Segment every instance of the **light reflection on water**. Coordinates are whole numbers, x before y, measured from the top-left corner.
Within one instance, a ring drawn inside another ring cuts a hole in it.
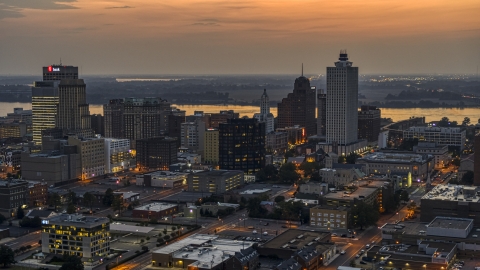
[[[451,108],[382,108],[382,117],[388,118],[392,118],[393,121],[397,121],[407,119],[413,116],[425,116],[427,122],[430,121],[439,120],[444,116],[448,117],[451,121],[456,121],[461,123],[465,117],[470,117],[472,125],[476,123],[480,117],[480,108],[463,108],[465,109]],[[190,115],[194,113],[194,111],[202,111],[206,113],[213,113],[218,112],[221,110],[233,110],[243,116],[247,116],[252,117],[254,113],[260,112],[260,108],[256,106],[224,105],[172,105],[178,108],[186,111],[186,115]],[[31,109],[31,103],[20,103],[0,102],[0,116],[6,116],[8,113],[13,112],[13,108],[23,108],[27,110]],[[90,114],[103,114],[103,105],[95,104],[90,104]],[[271,108],[271,113],[275,116],[277,116],[277,108]]]

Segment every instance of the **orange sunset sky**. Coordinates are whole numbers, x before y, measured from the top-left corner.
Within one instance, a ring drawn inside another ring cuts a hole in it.
[[[78,65],[83,74],[287,74],[299,73],[302,61],[308,74],[320,74],[337,59],[339,49],[347,49],[351,60],[359,67],[362,74],[393,73],[412,74],[466,73],[475,74],[480,63],[480,0],[383,0],[273,1],[144,0],[130,1],[68,0],[61,1],[43,0],[0,0],[0,75],[21,75],[40,74],[40,66],[56,63],[62,58],[63,64]]]

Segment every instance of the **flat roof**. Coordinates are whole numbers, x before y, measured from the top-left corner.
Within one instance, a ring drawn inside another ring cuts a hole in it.
[[[354,191],[352,192],[348,191],[343,191],[331,192],[327,194],[323,195],[325,199],[331,199],[352,200],[356,198],[358,199],[363,196],[363,197],[367,197],[378,190],[377,189],[376,187],[359,187]],[[348,192],[348,194],[344,193]]]
[[[468,228],[472,223],[473,225],[473,219],[452,218],[444,217],[436,217],[429,225],[428,223],[428,228],[432,228],[453,229],[459,229],[464,230]]]
[[[262,188],[264,189],[256,189],[246,190],[239,193],[239,194],[246,195],[259,194],[271,191],[273,190],[266,188]]]
[[[113,194],[122,194],[123,198],[124,199],[128,199],[135,196],[139,196],[140,194],[135,192],[129,191],[127,192],[113,192]]]
[[[48,223],[46,224],[65,225],[67,226],[74,225],[77,227],[94,227],[103,224],[111,222],[108,218],[104,217],[100,217],[84,216],[80,214],[76,213],[78,214],[67,214],[57,215],[47,219]]]
[[[194,260],[195,262],[189,265],[198,266],[202,268],[212,269],[213,268],[237,253],[250,248],[256,242],[246,241],[239,241],[227,239],[223,239],[216,235],[195,234],[176,242],[162,248],[152,251],[153,254],[171,254],[173,258],[179,259],[188,258],[188,260]],[[253,249],[252,252],[256,252]]]
[[[329,238],[326,240],[330,240],[330,232],[314,231],[307,231],[296,229],[289,229],[284,232],[261,246],[265,248],[282,249],[282,248],[291,250],[292,249],[296,249],[298,250],[305,246],[309,245],[310,243],[321,242],[326,238]]]
[[[209,171],[202,171],[194,174],[194,176],[197,175],[206,176],[204,175],[213,176],[227,176],[236,175],[240,173],[243,173],[243,171],[235,170],[213,170]]]
[[[447,184],[449,185],[437,185],[429,192],[422,197],[422,200],[440,200],[444,201],[473,202],[480,202],[480,196],[478,196],[478,192],[480,192],[480,187],[468,187],[460,185],[453,185]]]
[[[387,163],[385,162],[394,163],[403,163],[422,162],[426,162],[426,158],[425,160],[422,155],[418,154],[413,154],[407,153],[409,154],[392,153],[377,152],[369,154],[368,154],[358,159],[363,161],[372,162],[380,162]]]
[[[146,234],[150,232],[155,229],[153,227],[137,226],[128,225],[124,224],[115,223],[111,223],[110,226],[110,230],[113,231],[122,231],[126,233],[141,233]]]
[[[166,203],[160,202],[156,202],[150,204],[134,208],[134,210],[141,211],[151,211],[158,212],[178,206],[175,204]]]

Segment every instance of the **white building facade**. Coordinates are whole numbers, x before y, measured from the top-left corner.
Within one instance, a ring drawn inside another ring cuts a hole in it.
[[[274,117],[272,113],[270,113],[270,109],[269,98],[266,92],[266,89],[264,89],[264,92],[261,97],[261,109],[260,113],[258,113],[254,114],[254,118],[255,118],[260,122],[264,122],[265,124],[265,130],[266,134],[270,134],[269,133],[274,131]]]

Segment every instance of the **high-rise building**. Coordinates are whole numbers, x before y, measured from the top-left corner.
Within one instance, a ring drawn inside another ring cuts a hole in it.
[[[91,126],[95,134],[100,134],[101,136],[105,136],[104,127],[104,116],[103,116],[99,114],[94,114],[92,115],[91,116]]]
[[[202,152],[203,154],[203,149],[204,145],[203,145],[205,130],[205,123],[201,119],[197,119],[193,122],[187,122],[181,123],[181,147],[186,148],[195,152]]]
[[[28,192],[28,182],[23,180],[13,179],[8,179],[6,180],[0,181],[0,213],[6,217],[10,217],[14,216],[18,207],[22,207],[27,204]]]
[[[78,67],[72,66],[65,66],[61,64],[59,65],[55,65],[47,66],[42,68],[43,72],[43,81],[59,81],[63,79],[78,79]]]
[[[319,89],[319,90],[317,94],[317,135],[320,136],[325,136],[326,134],[326,105],[327,99],[326,95],[323,90],[324,89]]]
[[[257,119],[253,118],[241,118],[239,119],[229,119],[227,123],[221,123],[219,126],[219,165],[220,169],[229,170],[240,170],[244,171],[246,180],[248,178],[254,181],[254,175],[265,166],[265,123],[259,123]]]
[[[172,138],[164,137],[156,137],[154,138],[150,138],[138,140],[136,142],[137,146],[136,151],[136,155],[137,169],[142,170],[151,170],[155,169],[162,170],[169,170],[170,165],[177,162],[177,153],[176,140]]]
[[[168,136],[177,140],[177,147],[181,147],[181,135],[182,125],[185,121],[185,111],[181,111],[184,113],[182,114],[173,113],[169,115],[168,116]]]
[[[254,116],[259,122],[261,122],[265,123],[265,130],[266,134],[267,134],[274,131],[274,117],[272,113],[270,113],[270,107],[269,98],[266,92],[266,89],[264,89],[264,92],[261,97],[260,112],[261,113],[255,113]]]
[[[114,173],[122,171],[136,166],[130,147],[130,140],[126,139],[109,138],[105,138],[105,169],[106,173]]]
[[[204,117],[207,119],[209,118],[209,123],[206,122],[206,127],[209,128],[218,128],[220,123],[226,123],[228,119],[234,119],[239,118],[239,113],[236,113],[232,110],[223,110],[218,113],[212,113],[208,114],[207,113],[208,117]]]
[[[381,111],[375,106],[371,106],[363,105],[358,112],[358,139],[363,139],[369,142],[373,142],[378,140],[378,136],[380,132]]]
[[[476,135],[474,139],[474,181],[473,185],[476,186],[480,186],[480,135]]]
[[[204,142],[204,152],[203,159],[205,163],[210,164],[218,164],[219,160],[219,133],[218,129],[216,129],[210,128],[205,131]]]
[[[352,62],[348,61],[348,55],[343,49],[340,53],[339,61],[335,62],[335,67],[327,67],[327,97],[326,106],[327,110],[326,129],[326,142],[331,144],[346,145],[353,143],[357,141],[358,123],[358,67],[353,67]]]
[[[91,120],[89,110],[89,106],[86,102],[86,85],[83,79],[62,79],[58,85],[59,101],[56,123],[56,127],[62,129],[65,134],[73,134],[84,137],[89,138],[93,137],[93,131],[91,128]]]
[[[125,137],[131,140],[131,144],[132,148],[136,149],[136,140],[157,137],[164,135],[168,127],[168,115],[171,110],[170,103],[166,100],[159,98],[126,98],[124,102],[124,125]]]
[[[124,99],[113,99],[108,101],[109,103],[103,105],[104,119],[104,127],[105,137],[112,138],[125,138],[124,121]]]
[[[104,175],[106,171],[106,159],[105,142],[104,138],[79,138],[75,136],[68,136],[68,145],[72,146],[76,146],[78,154],[80,154],[82,167],[82,180]]]
[[[55,65],[44,67],[42,69],[43,81],[38,81],[34,82],[34,86],[32,88],[32,117],[33,141],[40,146],[42,139],[42,131],[48,129],[55,128],[57,112],[59,101],[58,83],[63,79],[78,79],[78,67],[70,66],[65,66],[61,65]]]
[[[307,137],[316,134],[315,112],[316,102],[316,88],[310,86],[310,82],[308,78],[304,77],[302,73],[302,76],[298,77],[295,81],[293,92],[288,94],[286,98],[283,98],[281,103],[278,103],[278,128],[283,128],[297,125],[305,127]]]

